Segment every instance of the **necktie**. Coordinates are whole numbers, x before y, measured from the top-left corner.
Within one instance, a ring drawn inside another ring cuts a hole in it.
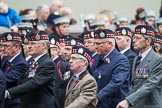
[[[140,64],[142,56],[140,54],[137,58],[135,66],[135,68]]]
[[[72,81],[71,79],[70,83],[70,87],[71,86],[75,85],[77,78],[74,74]]]

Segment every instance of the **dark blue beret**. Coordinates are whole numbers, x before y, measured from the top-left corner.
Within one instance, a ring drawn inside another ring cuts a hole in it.
[[[155,36],[155,32],[153,28],[151,26],[143,25],[137,25],[135,28],[135,34],[139,34],[153,36],[154,37]]]
[[[20,34],[15,32],[6,32],[2,34],[0,38],[1,42],[15,41],[22,42],[22,39]]]
[[[86,31],[82,33],[82,35],[83,39],[87,39],[94,38],[94,31]]]
[[[118,35],[122,36],[120,35],[124,36],[128,36],[132,37],[132,32],[130,28],[126,27],[120,27],[116,29],[114,35],[116,36],[120,36]]]
[[[102,30],[100,29],[101,30],[96,30],[94,34],[94,38],[96,39],[109,38],[114,38],[114,34],[111,30],[107,29]]]
[[[92,57],[92,53],[86,48],[82,46],[74,46],[72,49],[72,54],[78,54],[84,56],[88,61],[90,63]]]
[[[77,38],[70,38],[65,40],[65,45],[68,46],[84,46],[84,45],[83,41]]]
[[[28,40],[31,41],[36,41],[45,40],[49,40],[49,34],[48,33],[44,31],[40,31],[37,33],[33,31],[31,31],[28,35]]]
[[[161,44],[162,44],[162,36],[160,35],[156,35],[155,38],[155,42]]]

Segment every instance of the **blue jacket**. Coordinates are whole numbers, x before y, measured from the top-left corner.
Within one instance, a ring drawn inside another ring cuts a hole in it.
[[[19,54],[18,56],[14,58],[14,59],[11,63],[9,69],[7,69],[7,62],[5,65],[2,71],[3,71],[5,75],[6,85],[6,89],[7,89],[17,86],[18,84],[19,79],[24,75],[28,68],[28,64],[25,59],[22,55],[23,54]],[[20,98],[18,97],[19,98],[10,99],[12,100],[6,99],[5,105],[6,104],[11,104],[9,105],[14,104],[19,104],[20,102]]]
[[[94,76],[96,80],[98,85],[98,89],[97,98],[99,99],[99,103],[97,106],[97,108],[115,108],[117,104],[127,96],[129,92],[129,73],[130,75],[129,69],[130,67],[128,59],[123,55],[115,49],[109,54],[109,55],[104,58],[103,59],[103,63],[94,71],[93,76]]]
[[[20,17],[14,9],[10,8],[8,8],[8,13],[6,14],[0,13],[0,26],[4,26],[9,28],[14,25],[18,23],[21,23],[22,21],[21,17]]]
[[[93,73],[97,67],[100,57],[100,55],[99,54],[95,54],[94,57],[93,55],[90,63],[90,67],[91,73]]]
[[[0,70],[0,108],[4,108],[4,104],[5,100],[4,96],[5,88],[5,78],[3,73],[1,69]]]

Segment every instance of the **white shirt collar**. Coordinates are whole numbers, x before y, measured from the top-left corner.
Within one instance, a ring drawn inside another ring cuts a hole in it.
[[[24,59],[26,59],[27,62],[32,56],[30,55]]]
[[[85,71],[85,69],[73,75],[77,76],[76,77],[77,79],[80,75],[81,74]]]
[[[129,47],[127,48],[123,49],[125,50],[120,51],[121,54],[123,54],[129,49],[131,48]]]
[[[92,54],[92,58],[98,53],[96,52]]]
[[[34,63],[38,61],[38,59],[42,57],[42,56],[46,54],[45,52],[44,54],[40,55],[35,58],[34,59]]]
[[[53,61],[57,59],[59,56],[57,56],[52,59]]]
[[[147,49],[144,53],[143,51],[142,55],[141,53],[138,54],[142,56],[141,61],[143,61],[143,60],[147,55],[152,48]]]
[[[20,53],[21,52],[18,53],[9,60],[9,62],[12,62]]]
[[[103,57],[105,58],[115,49],[113,48],[108,54]]]

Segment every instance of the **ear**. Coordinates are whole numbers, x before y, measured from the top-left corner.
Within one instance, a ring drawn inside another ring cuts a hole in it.
[[[149,38],[146,40],[149,45],[151,44],[152,40],[153,39]]]

